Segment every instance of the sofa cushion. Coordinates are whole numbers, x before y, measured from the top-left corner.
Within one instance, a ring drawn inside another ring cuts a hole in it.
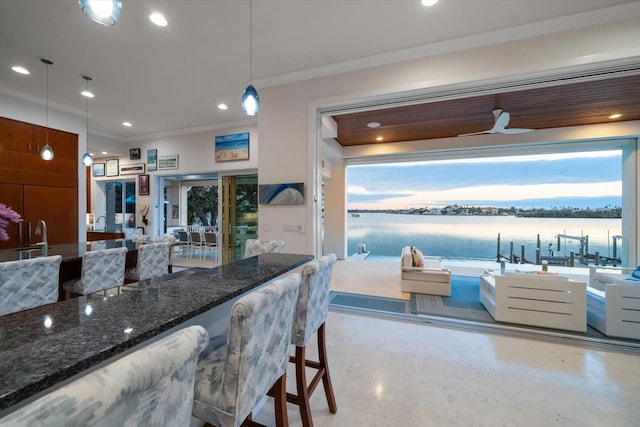
[[[640,265],[632,272],[632,276],[637,279],[640,279]]]
[[[424,267],[424,258],[423,254],[419,249],[412,246],[411,246],[412,264],[413,267]]]

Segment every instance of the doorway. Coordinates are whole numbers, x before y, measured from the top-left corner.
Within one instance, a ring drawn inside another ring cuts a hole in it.
[[[257,238],[258,224],[258,178],[256,174],[250,175],[226,176],[222,177],[222,224],[221,228],[222,246],[222,263],[228,263],[244,258],[245,240]]]

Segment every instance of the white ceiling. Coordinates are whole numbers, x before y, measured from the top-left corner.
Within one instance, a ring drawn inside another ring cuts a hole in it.
[[[240,96],[249,79],[249,0],[124,0],[121,18],[114,27],[103,27],[84,17],[76,0],[0,0],[0,91],[16,96],[45,102],[45,67],[38,58],[45,57],[55,62],[49,70],[49,105],[84,116],[86,99],[79,95],[86,85],[81,75],[91,75],[90,89],[97,95],[90,103],[90,132],[123,141],[140,139],[152,134],[243,123],[247,119],[240,110]],[[424,8],[418,0],[255,0],[253,6],[253,81],[259,92],[261,87],[429,55],[623,19],[630,10],[637,12],[638,1],[620,0],[442,0],[434,7]],[[169,25],[163,29],[150,23],[147,15],[157,10],[167,17]],[[32,71],[27,77],[10,70],[15,65],[23,65]],[[230,108],[223,112],[216,107],[222,101]],[[124,120],[134,123],[130,129],[122,126]]]

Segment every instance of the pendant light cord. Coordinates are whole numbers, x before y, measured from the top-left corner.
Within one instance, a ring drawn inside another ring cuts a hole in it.
[[[46,145],[48,145],[48,140],[49,120],[49,104],[48,100],[49,96],[49,66],[54,64],[53,63],[53,62],[45,58],[41,58],[41,62],[43,62],[46,66],[46,128],[47,126],[46,135]]]
[[[252,83],[252,31],[253,23],[252,25],[253,17],[253,10],[252,6],[253,4],[253,0],[250,0],[250,68],[250,77],[249,81],[251,85]]]

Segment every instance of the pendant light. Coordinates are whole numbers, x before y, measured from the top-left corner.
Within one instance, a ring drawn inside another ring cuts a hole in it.
[[[119,17],[122,7],[122,0],[79,0],[79,4],[81,5],[82,11],[87,17],[93,21],[106,26],[111,26],[115,24]]]
[[[89,98],[91,97],[91,93],[89,90],[89,81],[93,81],[91,77],[84,75],[82,77],[86,82],[86,92],[83,94],[86,98],[86,139],[87,147],[88,149],[89,131]],[[82,157],[82,164],[88,167],[93,164],[93,157],[90,152],[86,152]]]
[[[42,160],[49,161],[54,158],[54,152],[52,148],[48,143],[49,123],[48,99],[49,97],[49,66],[54,64],[53,62],[45,58],[41,58],[41,62],[43,62],[46,66],[46,143],[40,151],[40,156]]]
[[[252,12],[252,8],[253,0],[250,0],[250,67],[249,65],[250,71],[249,86],[244,90],[242,97],[242,109],[245,114],[251,116],[255,116],[259,111],[259,97],[257,91],[251,83],[252,79]]]

